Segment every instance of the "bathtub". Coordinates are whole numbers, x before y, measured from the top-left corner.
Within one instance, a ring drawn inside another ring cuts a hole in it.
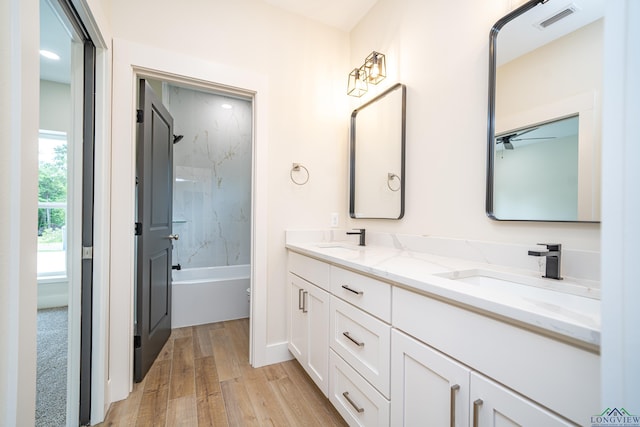
[[[217,267],[193,268],[172,271],[172,327],[175,328],[249,317],[249,301],[247,289],[250,288],[250,265],[238,265]]]

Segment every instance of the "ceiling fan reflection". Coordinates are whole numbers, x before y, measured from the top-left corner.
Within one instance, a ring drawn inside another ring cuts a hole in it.
[[[496,144],[503,144],[504,149],[513,150],[514,148],[513,141],[535,140],[539,140],[552,139],[556,138],[555,136],[545,137],[521,138],[520,137],[525,134],[534,131],[539,128],[537,127],[518,132],[513,133],[506,135],[496,137]]]

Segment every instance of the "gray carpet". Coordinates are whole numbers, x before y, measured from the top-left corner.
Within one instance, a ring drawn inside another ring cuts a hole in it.
[[[66,425],[67,369],[67,336],[68,332],[67,319],[67,307],[44,309],[38,311],[37,335],[37,387],[35,423],[36,427],[61,427]]]

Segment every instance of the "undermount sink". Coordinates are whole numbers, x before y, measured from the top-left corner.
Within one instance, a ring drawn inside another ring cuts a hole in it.
[[[325,249],[334,248],[345,249],[355,251],[359,250],[359,246],[353,245],[353,244],[337,242],[328,242],[326,243],[320,243],[315,245],[319,248]]]
[[[578,311],[590,313],[599,310],[600,300],[566,291],[566,288],[570,289],[579,286],[570,282],[558,281],[483,269],[471,269],[437,274],[438,276],[471,285],[485,291],[512,295],[520,298]]]
[[[489,286],[495,287],[519,285],[531,286],[535,286],[538,284],[532,282],[540,280],[535,278],[497,271],[482,269],[470,269],[468,270],[461,270],[438,274],[438,276],[474,285]]]

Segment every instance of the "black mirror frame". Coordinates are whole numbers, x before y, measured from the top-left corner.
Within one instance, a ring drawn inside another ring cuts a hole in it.
[[[487,144],[487,172],[486,195],[486,213],[489,218],[499,221],[525,221],[548,222],[568,222],[566,221],[530,220],[502,220],[495,217],[493,210],[493,201],[494,161],[495,149],[494,145],[495,135],[495,119],[497,56],[496,48],[497,44],[497,37],[500,30],[509,22],[537,6],[539,4],[543,4],[550,0],[530,0],[514,10],[497,21],[490,30],[489,51],[489,73],[488,96]]]
[[[350,180],[349,197],[349,214],[351,218],[358,219],[385,219],[398,220],[403,218],[405,209],[405,172],[406,140],[406,86],[401,83],[397,83],[366,103],[352,111],[350,123],[350,167],[349,176]],[[399,89],[402,91],[402,98],[401,141],[400,193],[400,212],[398,217],[355,217],[355,179],[356,157],[356,117],[359,111],[368,106],[380,100],[392,92]]]

